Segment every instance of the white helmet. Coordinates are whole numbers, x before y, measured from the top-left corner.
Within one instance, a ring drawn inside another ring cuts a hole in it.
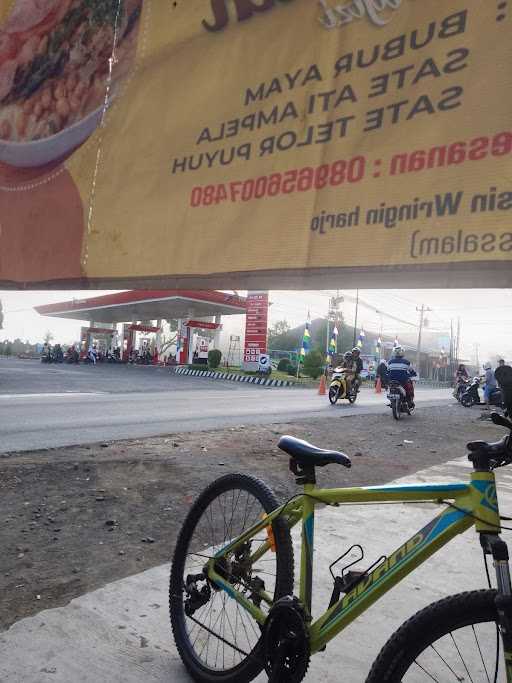
[[[402,346],[396,346],[395,348],[394,346],[393,352],[394,356],[399,357],[403,357],[404,355],[404,350]]]
[[[483,365],[483,369],[486,370],[490,370],[491,368],[492,367],[490,362],[487,362]]]

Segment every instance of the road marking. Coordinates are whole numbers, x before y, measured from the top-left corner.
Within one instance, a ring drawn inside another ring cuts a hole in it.
[[[24,398],[22,399],[31,398],[39,399],[42,398],[63,398],[91,396],[103,395],[107,392],[65,392],[63,393],[48,393],[26,394],[0,394],[0,399],[17,399]]]

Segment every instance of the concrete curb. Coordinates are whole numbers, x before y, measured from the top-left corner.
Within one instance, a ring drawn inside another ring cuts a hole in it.
[[[261,377],[244,375],[240,375],[235,373],[221,373],[213,371],[201,371],[188,368],[178,367],[175,371],[176,374],[183,375],[231,381],[243,382],[251,384],[256,384],[262,386],[280,387],[301,386],[294,382],[286,380],[272,379]]]

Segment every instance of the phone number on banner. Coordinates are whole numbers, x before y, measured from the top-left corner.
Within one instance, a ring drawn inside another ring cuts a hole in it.
[[[190,203],[192,207],[209,206],[226,201],[235,202],[243,202],[313,190],[320,190],[327,187],[335,187],[347,183],[356,183],[364,180],[366,168],[366,159],[362,156],[357,156],[347,161],[339,160],[329,164],[324,164],[317,167],[307,167],[291,170],[281,173],[275,173],[245,180],[194,187],[191,192]]]

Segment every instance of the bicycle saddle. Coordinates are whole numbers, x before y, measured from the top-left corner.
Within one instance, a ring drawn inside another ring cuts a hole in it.
[[[282,436],[278,443],[278,447],[292,457],[296,462],[302,466],[317,466],[322,467],[326,465],[334,463],[343,465],[346,467],[351,467],[351,461],[349,457],[341,452],[321,449],[303,440],[290,436]]]

